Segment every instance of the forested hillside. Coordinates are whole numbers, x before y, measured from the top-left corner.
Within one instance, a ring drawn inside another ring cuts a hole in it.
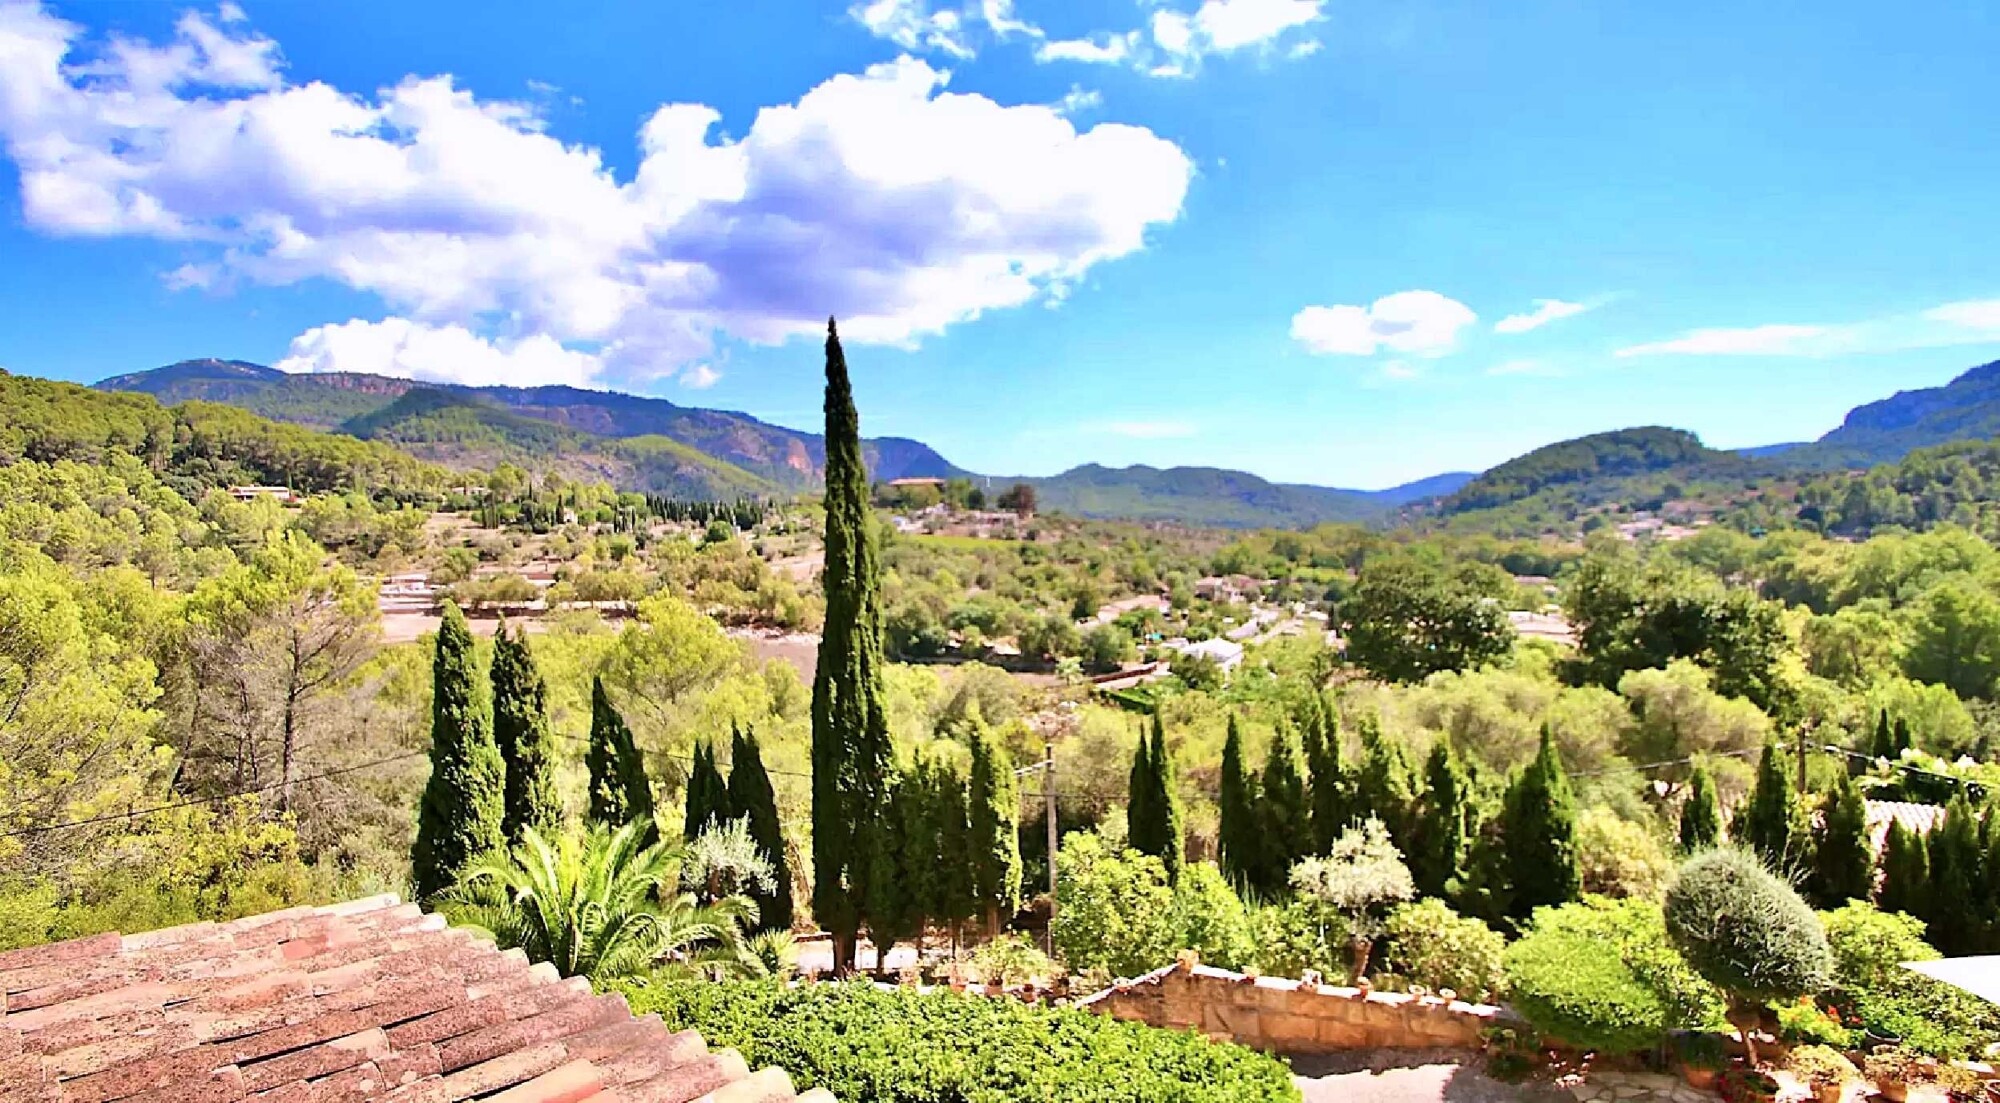
[[[1443,512],[1458,513],[1507,505],[1548,488],[1660,471],[1729,462],[1728,457],[1705,447],[1695,435],[1680,430],[1658,427],[1644,427],[1590,435],[1545,446],[1489,469],[1441,502]]]

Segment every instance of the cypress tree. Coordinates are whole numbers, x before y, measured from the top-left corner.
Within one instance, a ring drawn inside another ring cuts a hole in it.
[[[1261,834],[1261,889],[1268,894],[1278,893],[1288,887],[1291,867],[1307,856],[1311,830],[1310,814],[1298,753],[1289,725],[1281,721],[1269,749],[1260,785],[1260,800],[1256,806]]]
[[[1012,766],[1004,748],[995,743],[975,707],[969,716],[970,774],[966,783],[966,860],[974,912],[984,918],[988,938],[997,937],[1003,921],[1011,917],[1020,905],[1022,871],[1018,824],[1019,802]]]
[[[446,601],[437,637],[433,666],[433,711],[430,776],[423,793],[412,855],[412,874],[415,897],[426,902],[452,886],[469,863],[504,844],[504,764],[493,738],[490,713],[480,688],[474,642],[463,614],[453,602]]]
[[[773,785],[761,758],[761,750],[754,731],[732,730],[732,763],[727,792],[728,805],[735,815],[748,818],[749,834],[773,872],[774,886],[770,892],[752,892],[752,898],[759,908],[758,928],[764,930],[789,930],[793,921],[792,884]]]
[[[973,786],[977,774],[965,779],[940,763],[934,776],[930,820],[938,834],[931,847],[935,867],[934,904],[929,913],[949,928],[955,950],[964,924],[977,916],[1002,924],[1018,908],[1020,879],[1018,829],[1010,817],[994,829],[1007,831],[1004,839],[989,839],[988,859],[1000,854],[1001,861],[990,868],[999,875],[995,903],[989,910],[979,882],[981,852],[975,848]],[[1009,876],[1002,850],[1011,841],[1013,901],[1002,898]],[[1007,768],[1007,781],[1012,782],[1012,772]]]
[[[1128,776],[1127,843],[1131,849],[1151,853],[1161,846],[1153,797],[1154,774],[1150,762],[1150,745],[1145,729],[1141,728],[1135,749],[1133,763]]]
[[[1312,839],[1315,853],[1328,853],[1333,841],[1355,818],[1352,808],[1354,781],[1343,759],[1342,740],[1337,714],[1321,693],[1314,692],[1308,699],[1307,711],[1319,734],[1307,743],[1307,766],[1310,776],[1309,798],[1311,805]]]
[[[1948,956],[1974,952],[1980,931],[1977,900],[1984,881],[1976,815],[1961,789],[1946,807],[1943,822],[1927,835],[1928,889],[1916,914],[1927,921],[1930,941]]]
[[[936,900],[935,886],[940,873],[935,864],[936,825],[928,821],[933,809],[928,765],[921,760],[889,777],[883,809],[882,830],[866,854],[863,889],[868,903],[865,924],[877,952],[878,971],[896,943],[917,937],[923,929],[925,907]]]
[[[1732,825],[1732,835],[1755,852],[1768,868],[1785,871],[1793,864],[1802,849],[1795,837],[1795,827],[1801,822],[1798,800],[1781,753],[1774,742],[1767,742],[1761,757],[1753,789]]]
[[[1894,753],[1890,757],[1894,759],[1900,758],[1902,753],[1915,747],[1912,733],[1907,717],[1897,718],[1894,727]]]
[[[1150,744],[1142,740],[1142,748],[1135,756],[1132,793],[1137,808],[1128,812],[1130,845],[1134,849],[1160,858],[1171,880],[1177,880],[1183,861],[1183,814],[1178,792],[1178,776],[1165,742],[1163,725],[1159,714],[1154,712]]]
[[[1465,879],[1465,865],[1475,831],[1470,779],[1447,737],[1440,737],[1433,747],[1424,771],[1426,783],[1411,870],[1419,894],[1440,897],[1457,894]]]
[[[586,760],[590,790],[587,816],[590,822],[615,829],[637,820],[646,825],[641,845],[651,847],[659,838],[650,783],[644,768],[643,756],[621,714],[611,703],[600,678],[593,678],[592,721]]]
[[[697,743],[686,789],[684,815],[683,838],[690,842],[715,827],[736,818],[729,805],[727,786],[721,774],[714,746],[708,739],[702,739]]]
[[[556,777],[556,753],[547,710],[545,682],[522,629],[510,633],[503,619],[496,636],[491,671],[494,737],[503,761],[505,778],[503,832],[510,845],[518,844],[530,827],[547,838],[560,831],[564,819],[562,800]]]
[[[1897,756],[1896,743],[1888,711],[1884,709],[1878,713],[1878,719],[1871,748],[1871,756],[1878,759],[1896,760]]]
[[[1246,768],[1237,715],[1230,713],[1221,764],[1218,842],[1220,866],[1227,880],[1240,887],[1260,876],[1255,817],[1256,800],[1255,785]]]
[[[1400,740],[1386,736],[1380,729],[1379,719],[1371,714],[1362,721],[1364,756],[1354,784],[1353,815],[1374,817],[1382,821],[1395,845],[1406,855],[1412,852],[1413,821],[1417,795],[1415,771]]]
[[[1843,772],[1838,785],[1827,801],[1817,830],[1813,852],[1813,869],[1809,887],[1816,907],[1828,910],[1839,908],[1851,900],[1869,900],[1873,893],[1874,871],[1872,844],[1868,833],[1865,801],[1855,780]]]
[[[1682,849],[1690,852],[1715,846],[1721,840],[1721,816],[1717,794],[1709,773],[1704,765],[1696,764],[1691,774],[1688,793],[1680,809],[1679,830]]]
[[[1926,904],[1929,893],[1929,863],[1924,839],[1909,830],[1898,820],[1892,820],[1886,839],[1882,862],[1882,879],[1877,899],[1878,905],[1883,911],[1896,911],[1915,916],[1929,913]]]
[[[1518,921],[1526,921],[1537,906],[1564,904],[1578,897],[1580,878],[1574,836],[1575,815],[1574,798],[1549,728],[1544,725],[1537,757],[1519,774],[1506,794],[1504,805],[1504,862],[1508,875],[1508,913]]]
[[[829,318],[825,370],[825,522],[823,585],[826,609],[813,686],[812,721],[813,913],[833,935],[837,968],[852,968],[857,933],[868,912],[867,888],[873,852],[891,845],[885,819],[893,757],[885,705],[880,559],[868,497],[868,478],[862,455],[859,425],[846,365],[833,320]]]

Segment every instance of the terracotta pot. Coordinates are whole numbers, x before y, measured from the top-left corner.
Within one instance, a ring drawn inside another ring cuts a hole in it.
[[[1711,1068],[1698,1068],[1683,1066],[1681,1072],[1683,1080],[1690,1087],[1702,1091],[1712,1090],[1715,1086],[1719,1077],[1719,1071]]]
[[[1813,1090],[1818,1103],[1840,1103],[1845,1093],[1845,1083],[1833,1083],[1831,1084],[1815,1085]]]
[[[1894,1080],[1886,1080],[1877,1083],[1877,1090],[1881,1097],[1891,1103],[1906,1103],[1909,1089],[1906,1082]]]

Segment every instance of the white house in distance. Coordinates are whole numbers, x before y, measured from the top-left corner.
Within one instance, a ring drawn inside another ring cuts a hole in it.
[[[1191,643],[1185,639],[1167,640],[1164,646],[1181,654],[1212,659],[1226,673],[1231,672],[1242,662],[1245,651],[1244,645],[1231,640],[1218,638]]]

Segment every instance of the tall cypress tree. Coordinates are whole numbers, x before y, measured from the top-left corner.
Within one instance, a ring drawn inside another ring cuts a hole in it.
[[[1984,882],[1977,816],[1961,789],[1946,807],[1943,821],[1927,835],[1928,889],[1916,914],[1927,921],[1929,940],[1948,956],[1974,952],[1980,932],[1979,893]]]
[[[1577,897],[1581,883],[1574,837],[1575,813],[1573,794],[1550,730],[1545,724],[1536,758],[1519,774],[1506,794],[1504,805],[1504,860],[1508,873],[1508,913],[1519,922],[1527,920],[1535,907],[1566,903]]]
[[[687,785],[684,813],[683,839],[690,841],[718,826],[734,820],[738,814],[730,805],[727,785],[720,771],[719,760],[712,742],[704,738],[697,743]]]
[[[889,777],[882,813],[883,829],[866,853],[863,891],[868,901],[865,924],[877,952],[878,970],[896,943],[915,938],[922,933],[926,908],[935,902],[941,872],[936,863],[937,825],[930,820],[933,810],[930,764],[921,758],[906,769],[896,771]]]
[[[1002,923],[1020,907],[1022,864],[1019,847],[1018,798],[1013,770],[1005,749],[994,742],[976,708],[970,713],[967,733],[971,754],[970,774],[967,780],[967,849],[971,894],[976,913],[984,918],[988,938],[997,937]]]
[[[1314,853],[1326,854],[1334,841],[1355,818],[1352,803],[1353,781],[1343,757],[1342,738],[1337,713],[1321,693],[1315,692],[1308,699],[1307,712],[1318,731],[1318,737],[1307,743],[1307,767],[1310,775],[1309,792]]]
[[[562,800],[556,777],[556,753],[547,710],[545,682],[532,654],[524,629],[511,632],[503,619],[496,636],[491,671],[494,737],[503,761],[505,778],[503,832],[509,844],[517,844],[530,828],[550,839],[560,830],[564,819]]]
[[[1721,815],[1717,794],[1709,773],[1704,765],[1697,763],[1690,776],[1689,791],[1680,809],[1679,832],[1682,849],[1690,852],[1715,846],[1721,841]]]
[[[1884,709],[1878,713],[1878,719],[1871,748],[1871,756],[1880,759],[1895,760],[1897,756],[1896,743],[1888,711]]]
[[[621,714],[611,703],[600,678],[593,678],[592,720],[586,759],[589,782],[588,820],[613,829],[638,820],[645,825],[641,845],[652,846],[659,837],[650,783],[644,767],[643,756]]]
[[[1256,804],[1255,784],[1246,769],[1237,715],[1232,712],[1229,717],[1226,738],[1222,756],[1220,780],[1218,846],[1221,869],[1232,884],[1239,886],[1251,883],[1260,876],[1256,825],[1254,821]]]
[[[1894,759],[1900,758],[1902,753],[1915,747],[1914,739],[1907,717],[1899,717],[1894,723],[1894,738],[1893,745],[1894,753],[1890,757]]]
[[[418,899],[428,901],[452,886],[469,863],[504,844],[504,764],[493,738],[490,713],[480,687],[474,641],[462,612],[447,600],[437,636],[433,668],[433,710],[430,776],[423,793],[412,855],[413,887]]]
[[[1257,822],[1261,830],[1260,888],[1267,894],[1276,894],[1288,886],[1291,867],[1307,856],[1311,830],[1310,815],[1298,753],[1289,725],[1281,720],[1270,746],[1261,780]]]
[[[1183,815],[1178,792],[1178,776],[1165,742],[1163,725],[1159,714],[1154,712],[1150,742],[1143,740],[1141,749],[1135,756],[1132,784],[1133,808],[1128,810],[1130,844],[1133,849],[1159,857],[1166,869],[1170,880],[1177,880],[1183,861]]]
[[[1882,910],[1921,916],[1928,913],[1929,879],[1929,862],[1924,838],[1907,829],[1899,820],[1892,820],[1887,834],[1882,861],[1882,877],[1877,903]]]
[[[1827,802],[1818,827],[1813,851],[1814,867],[1809,885],[1815,906],[1829,910],[1839,908],[1851,900],[1869,900],[1873,893],[1874,871],[1872,844],[1868,832],[1865,800],[1853,778],[1843,772],[1837,787]]]
[[[1755,852],[1767,867],[1778,870],[1789,870],[1802,855],[1803,848],[1794,834],[1803,821],[1784,757],[1773,742],[1767,742],[1761,757],[1753,789],[1732,825],[1732,835]]]
[[[928,850],[935,865],[931,915],[950,930],[954,948],[958,946],[961,931],[967,921],[986,914],[984,899],[980,894],[976,870],[979,854],[975,851],[971,778],[961,778],[956,771],[940,763],[933,775],[931,794],[932,807],[928,821],[937,833]],[[1015,844],[1014,907],[1018,907],[1019,892],[1018,833],[1012,836]],[[1012,912],[1003,899],[992,911],[1003,922]],[[1004,862],[997,868],[1003,883],[1006,877]],[[996,852],[1005,844],[991,840]]]
[[[1410,868],[1419,893],[1439,897],[1456,895],[1464,880],[1466,862],[1475,832],[1474,813],[1470,780],[1448,737],[1440,737],[1433,747],[1425,769],[1426,784],[1419,817],[1415,851]]]
[[[747,818],[749,833],[759,852],[772,869],[774,886],[770,892],[752,892],[752,898],[759,908],[758,928],[764,930],[789,930],[793,921],[792,883],[773,784],[762,761],[760,747],[754,732],[732,729],[731,764],[727,793],[728,806],[736,816]]]
[[[814,917],[833,934],[836,965],[843,970],[853,968],[857,933],[868,912],[867,888],[872,851],[892,845],[885,819],[893,756],[885,706],[881,566],[868,498],[868,480],[861,449],[859,423],[845,361],[833,320],[829,318],[825,370],[825,524],[823,580],[825,619],[814,678],[812,712]]]
[[[1405,854],[1411,854],[1414,816],[1417,794],[1415,772],[1402,742],[1383,733],[1378,718],[1370,714],[1362,722],[1364,756],[1354,783],[1353,813],[1360,816],[1371,816],[1381,820],[1397,848]]]
[[[1143,725],[1139,732],[1132,765],[1128,775],[1127,844],[1132,849],[1152,854],[1161,844],[1154,805],[1154,774],[1150,761],[1150,743]]]

